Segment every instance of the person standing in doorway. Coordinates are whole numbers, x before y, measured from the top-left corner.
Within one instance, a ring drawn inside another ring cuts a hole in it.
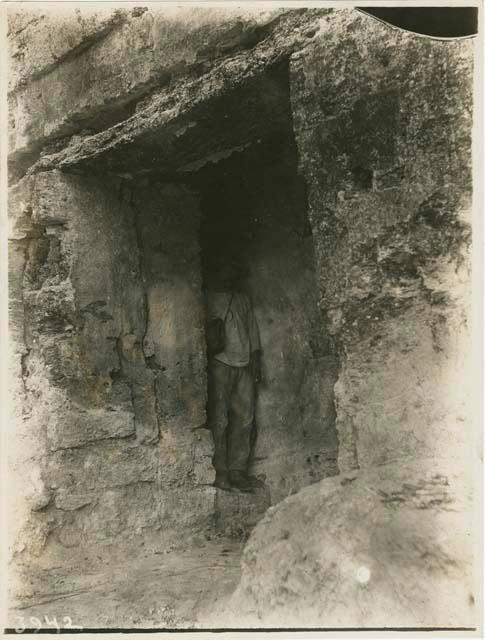
[[[249,297],[240,289],[244,274],[239,264],[226,259],[211,270],[207,291],[207,313],[208,327],[212,321],[218,323],[222,338],[216,350],[208,343],[209,365],[208,377],[209,381],[208,390],[209,398],[208,409],[209,425],[213,435],[215,449],[213,462],[216,472],[215,487],[226,490],[236,489],[250,493],[258,484],[257,480],[248,476],[248,463],[255,410],[256,384],[261,380],[261,345],[258,327]]]

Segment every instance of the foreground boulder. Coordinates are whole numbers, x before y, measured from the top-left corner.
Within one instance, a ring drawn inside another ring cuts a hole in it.
[[[430,472],[429,459],[387,465],[358,474],[351,474],[327,479],[302,491],[270,509],[254,531],[246,547],[243,557],[241,583],[230,601],[231,621],[249,627],[336,628],[347,627],[473,627],[474,607],[470,552],[472,536],[470,515],[472,494],[464,481],[437,466]]]

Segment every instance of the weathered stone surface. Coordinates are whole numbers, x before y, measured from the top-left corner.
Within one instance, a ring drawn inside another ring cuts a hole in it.
[[[470,362],[466,320],[469,315],[469,260],[466,254],[470,236],[470,107],[471,42],[436,42],[391,29],[369,18],[344,10],[321,26],[321,34],[291,65],[294,120],[302,170],[308,181],[310,214],[319,265],[322,308],[327,310],[328,326],[341,350],[342,370],[336,387],[337,421],[340,442],[339,463],[341,470],[381,463],[418,452],[442,457],[453,441],[453,453],[464,463],[468,456],[466,447],[467,397],[458,384]],[[385,172],[394,172],[393,185],[378,178]],[[359,75],[349,72],[351,62]],[[351,33],[363,33],[356,40]]]
[[[9,72],[9,86],[11,90],[50,72],[69,56],[73,57],[79,54],[108,33],[114,26],[128,19],[128,12],[118,9],[105,8],[94,12],[85,12],[81,8],[64,5],[53,10],[46,7],[39,11],[31,8],[8,13],[10,67]]]
[[[28,25],[37,23],[42,19],[43,13],[40,8],[36,10],[32,7],[29,12],[21,11],[11,11],[8,16],[7,23],[7,34],[9,38],[13,38],[21,33]]]
[[[321,304],[327,311],[326,329],[335,339],[342,364],[336,388],[336,405],[340,470],[349,473],[304,490],[269,511],[246,547],[242,582],[234,599],[234,612],[246,606],[241,625],[277,626],[283,616],[287,625],[300,627],[474,625],[472,510],[470,395],[461,383],[470,369],[469,307],[470,175],[471,43],[441,43],[403,33],[344,10],[321,24],[321,31],[310,46],[291,60],[291,95],[301,170],[307,179],[311,222],[317,255]]]
[[[473,604],[475,596],[469,540],[473,532],[471,487],[459,476],[451,475],[434,461],[425,459],[384,465],[356,474],[327,479],[303,490],[270,509],[254,531],[244,551],[241,582],[225,615],[231,615],[235,626],[280,627],[283,620],[285,626],[298,628],[381,627],[474,626],[476,618]]]
[[[159,451],[156,445],[139,446],[134,442],[103,441],[91,446],[60,450],[52,454],[47,461],[45,475],[45,482],[51,488],[57,490],[64,490],[70,488],[71,493],[83,494],[89,491],[102,491],[107,488],[122,486],[139,482],[155,482],[158,474],[159,460]]]
[[[121,371],[131,381],[131,398],[136,418],[136,433],[138,441],[142,443],[156,442],[159,437],[159,417],[157,413],[157,402],[154,390],[154,373],[147,366],[140,336],[129,334],[121,337],[118,343],[119,347]]]
[[[472,474],[468,463],[473,460],[469,393],[462,383],[470,369],[469,307],[470,175],[470,101],[471,43],[438,43],[401,33],[344,10],[324,21],[316,40],[291,62],[291,95],[301,171],[307,180],[311,222],[317,257],[321,307],[327,311],[326,330],[334,337],[342,364],[336,390],[340,469],[349,473],[308,488],[270,509],[250,538],[243,561],[243,577],[229,614],[238,626],[277,627],[281,624],[298,627],[354,627],[452,625],[473,626],[476,622],[473,574]]]
[[[215,510],[216,516],[215,521],[216,529],[221,533],[228,537],[241,540],[246,540],[253,528],[263,516],[265,512],[271,504],[271,496],[268,486],[263,486],[256,489],[253,494],[247,493],[237,493],[224,491],[217,489],[216,494]]]
[[[219,529],[244,536],[269,503],[335,472],[339,470],[355,474],[327,480],[288,499],[257,528],[245,555],[243,582],[234,604],[251,624],[308,626],[473,624],[470,572],[470,480],[465,470],[472,442],[469,395],[462,382],[470,369],[469,302],[471,75],[473,42],[440,42],[401,33],[350,10],[285,11],[278,21],[265,14],[235,23],[210,10],[177,32],[173,20],[143,10],[113,22],[70,25],[35,61],[27,40],[44,18],[14,19],[10,37],[25,42],[25,83],[12,91],[11,167],[25,178],[13,187],[10,202],[12,360],[15,435],[11,450],[14,551],[40,553],[47,547],[67,549],[134,536],[149,529],[164,540],[190,541],[219,514]],[[250,264],[250,287],[262,333],[266,384],[260,388],[255,470],[267,483],[257,496],[230,497],[209,486],[213,476],[209,434],[196,429],[205,423],[206,389],[199,223],[204,179],[213,169],[213,184],[225,189],[232,162],[241,187],[228,193],[224,215],[236,212]],[[302,180],[285,165],[294,130]],[[274,150],[250,172],[241,159],[258,157],[266,147]],[[193,10],[183,8],[171,15],[186,16]]]
[[[317,482],[329,472],[319,464],[319,455],[324,456],[332,439],[336,445],[333,421],[325,422],[329,417],[328,407],[323,407],[319,400],[321,386],[325,386],[325,376],[322,359],[328,347],[328,342],[321,328],[321,315],[318,308],[312,237],[306,233],[305,204],[296,173],[296,154],[295,165],[285,168],[281,165],[265,171],[264,187],[257,190],[260,207],[254,202],[254,216],[257,221],[251,244],[251,275],[249,283],[260,328],[263,353],[263,382],[258,388],[256,460],[254,468],[256,474],[265,473],[273,503],[311,482]],[[330,391],[335,380],[329,380]]]
[[[119,531],[128,536],[145,527],[161,526],[160,508],[146,505],[165,501],[172,514],[162,516],[166,527],[178,528],[177,517],[185,509],[192,528],[206,525],[213,510],[214,496],[197,486],[212,482],[209,459],[195,461],[193,428],[205,422],[205,352],[200,301],[200,272],[197,246],[187,253],[187,240],[197,235],[196,202],[185,189],[164,187],[152,195],[150,219],[149,208],[138,210],[132,195],[118,179],[107,181],[91,176],[68,176],[54,171],[23,180],[13,189],[11,201],[11,270],[19,271],[12,280],[11,321],[16,330],[12,353],[12,370],[18,382],[13,413],[16,429],[11,448],[13,473],[20,476],[28,471],[30,480],[18,483],[19,494],[12,504],[27,537],[23,541],[28,550],[34,549],[27,522],[33,518],[43,521],[46,536],[35,543],[41,550],[51,530],[66,545],[85,544],[91,535],[102,540]],[[187,275],[190,285],[180,290],[179,306],[164,303],[174,289],[162,290],[170,269],[182,281]],[[177,245],[167,232],[184,213],[188,216]],[[155,239],[155,245],[143,246],[145,259],[140,259],[139,242],[147,242]],[[161,305],[154,304],[151,286],[159,292]],[[198,385],[186,385],[187,378],[200,380]],[[167,244],[157,256],[164,236]],[[192,310],[192,315],[184,313],[185,304]],[[181,330],[183,318],[187,330]]]
[[[96,499],[95,494],[73,494],[68,491],[62,491],[56,493],[55,500],[55,505],[57,509],[68,511],[74,511],[92,503]]]
[[[134,194],[133,206],[137,216],[136,222],[140,248],[143,253],[143,269],[147,311],[147,324],[143,339],[143,351],[154,373],[158,411],[164,431],[171,431],[177,438],[177,430],[189,434],[191,429],[205,423],[206,383],[206,368],[204,326],[204,312],[202,300],[199,246],[198,241],[199,215],[196,199],[184,186],[162,184],[151,188],[138,188]]]
[[[79,495],[68,498],[64,497],[56,504],[62,509],[63,525],[55,530],[53,536],[61,548],[85,547],[89,545],[131,538],[142,533],[144,527],[156,528],[160,524],[159,507],[159,500],[156,490],[152,483],[140,482],[133,484],[111,488],[96,495],[88,504],[86,496]]]
[[[51,87],[64,80],[64,92],[68,87],[74,94],[82,81],[91,98],[101,94],[105,103],[130,92],[134,84],[142,84],[142,79],[161,82],[164,73],[179,72],[196,63],[200,64],[254,45],[265,35],[265,29],[282,11],[264,11],[235,8],[231,10],[167,7],[162,10],[152,7],[139,11],[120,8],[101,7],[93,12],[91,8],[62,6],[54,8],[44,7],[42,12],[29,9],[9,13],[9,32],[11,66],[10,77],[11,89],[30,82],[48,74]],[[131,58],[130,64],[123,70],[117,68],[116,59]],[[115,83],[108,80],[108,69],[118,80],[118,91],[114,92]],[[68,73],[74,65],[82,71],[77,78]],[[50,73],[62,64],[64,69],[61,76]],[[103,64],[94,66],[95,59],[101,59]]]
[[[194,532],[199,531],[205,527],[212,530],[215,510],[215,499],[216,489],[212,486],[200,486],[175,492],[167,492],[159,502],[162,531],[174,531],[178,537],[179,542],[186,542]]]
[[[280,11],[228,10],[172,7],[138,12],[111,8],[93,12],[78,8],[58,11],[45,8],[44,15],[20,32],[11,34],[11,81],[15,90],[10,96],[13,120],[10,129],[10,149],[16,161],[29,163],[47,142],[83,131],[98,131],[132,115],[137,102],[155,90],[183,73],[198,73],[213,61],[251,47],[263,38]]]
[[[178,518],[192,522],[205,521],[213,512],[214,496],[197,485],[210,485],[215,476],[207,458],[204,462],[195,455],[194,446],[199,436],[193,430],[206,422],[205,408],[207,397],[205,341],[203,330],[204,312],[202,302],[200,263],[200,250],[198,242],[199,212],[195,196],[184,186],[166,184],[154,185],[133,190],[133,202],[139,246],[142,252],[142,267],[147,315],[147,323],[142,342],[143,355],[153,379],[157,417],[160,430],[160,462],[159,477],[164,526],[180,526]]]
[[[215,470],[212,464],[212,459],[214,451],[214,446],[212,434],[208,429],[197,429],[194,436],[195,441],[193,451],[194,466],[193,471],[196,484],[201,485],[212,485],[215,479]]]
[[[47,430],[48,445],[51,450],[66,448],[78,447],[97,440],[109,438],[122,438],[135,434],[134,411],[123,411],[119,409],[111,411],[99,410],[87,410],[70,411],[61,416],[54,416],[48,425]]]
[[[35,167],[34,171],[60,166],[64,167],[87,163],[94,169],[108,170],[121,175],[142,174],[170,169],[177,164],[181,167],[214,153],[214,140],[224,141],[224,153],[246,142],[256,140],[267,131],[261,112],[267,113],[270,120],[278,113],[279,96],[269,92],[263,100],[258,82],[263,71],[288,56],[292,50],[306,43],[314,30],[315,19],[327,12],[323,11],[295,11],[278,21],[273,34],[246,52],[216,62],[202,73],[184,75],[140,103],[132,116],[119,124],[93,135],[90,130],[80,137],[75,135],[71,145],[57,153],[48,152]],[[29,148],[28,141],[20,140],[11,142],[10,149],[19,148],[12,160],[16,163],[21,174],[39,152]],[[224,112],[210,125],[213,132],[209,134],[206,123],[201,137],[197,126],[209,105],[213,114],[220,109]],[[243,89],[254,93],[254,97],[244,109],[240,110],[244,94],[234,91]],[[217,103],[233,93],[232,108]],[[245,126],[236,126],[231,115],[235,110]],[[137,140],[135,159],[131,144]],[[26,147],[22,152],[19,145]],[[256,123],[252,116],[257,115]]]

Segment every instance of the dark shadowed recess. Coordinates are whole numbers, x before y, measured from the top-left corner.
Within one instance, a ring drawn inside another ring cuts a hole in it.
[[[478,7],[462,6],[462,7],[374,7],[357,8],[361,11],[397,27],[427,36],[447,38],[471,36],[477,34],[478,26]]]

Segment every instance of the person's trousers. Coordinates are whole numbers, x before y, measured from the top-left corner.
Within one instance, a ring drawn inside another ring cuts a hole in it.
[[[209,363],[209,402],[208,406],[209,414],[209,425],[213,435],[215,450],[213,461],[214,468],[219,472],[232,471],[246,471],[250,452],[250,440],[254,417],[255,403],[255,386],[250,366],[236,367],[227,365],[212,358]]]

